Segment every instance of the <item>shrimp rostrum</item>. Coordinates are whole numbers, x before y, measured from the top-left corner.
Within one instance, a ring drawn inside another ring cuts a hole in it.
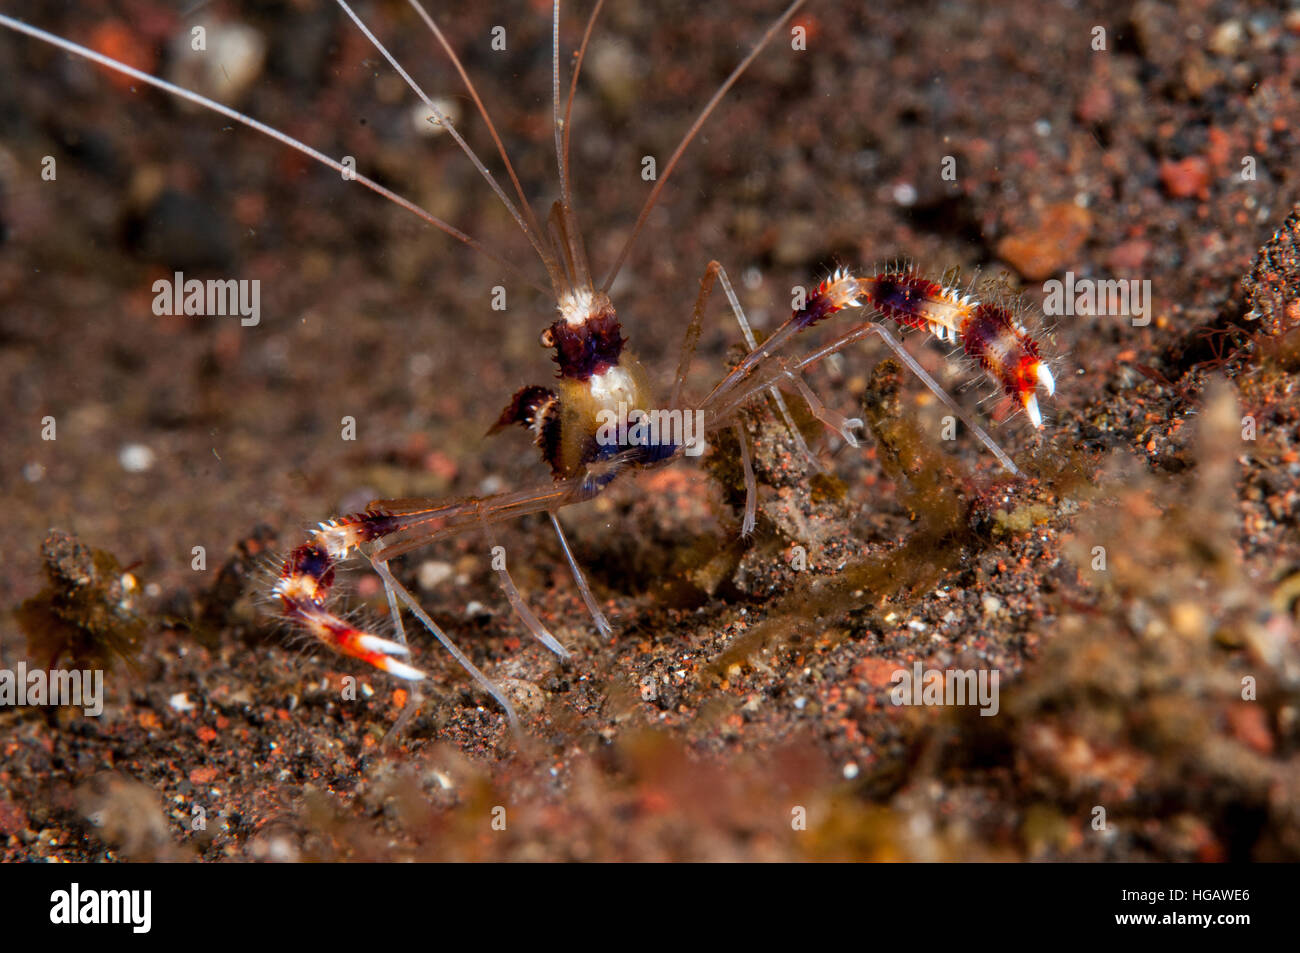
[[[451,45],[419,0],[408,2],[459,73],[500,155],[518,202],[510,196],[434,103],[344,0],[335,0],[468,156],[521,228],[545,269],[548,285],[524,278],[553,298],[558,315],[539,337],[558,368],[555,381],[520,388],[501,411],[491,433],[519,425],[528,431],[553,479],[544,485],[477,497],[376,500],[362,512],[325,521],[283,560],[273,592],[286,619],[326,646],[403,680],[420,681],[425,673],[413,664],[402,616],[408,614],[428,630],[502,708],[514,729],[519,723],[508,697],[455,644],[393,573],[389,564],[397,556],[474,530],[491,534],[494,526],[531,514],[547,514],[595,627],[607,637],[613,631],[575,559],[557,516],[562,509],[594,498],[623,476],[699,454],[708,435],[732,428],[738,438],[747,491],[742,533],[754,529],[757,491],[747,433],[740,422],[742,409],[769,398],[783,416],[797,445],[804,442],[788,411],[785,395],[797,395],[827,428],[855,447],[861,421],[845,417],[823,403],[804,378],[807,368],[869,336],[879,337],[970,430],[1014,477],[1022,475],[1008,454],[935,382],[887,325],[923,331],[960,348],[1039,429],[1043,426],[1037,391],[1054,394],[1054,378],[1039,345],[1010,309],[944,286],[912,268],[887,268],[859,276],[841,267],[813,289],[800,308],[762,342],[757,341],[723,266],[711,261],[704,272],[671,392],[665,402],[657,400],[648,376],[627,344],[609,291],[649,214],[687,147],[741,74],[805,2],[794,0],[758,39],[688,128],[647,197],[629,237],[603,281],[594,282],[573,204],[569,176],[570,115],[584,57],[604,0],[596,1],[574,61],[567,97],[561,105],[558,0],[553,3],[553,124],[560,193],[543,226],[532,210],[489,115]],[[684,399],[684,381],[708,300],[720,285],[749,349],[701,401]],[[94,61],[240,122],[340,172],[343,164],[243,113],[2,14],[0,24]],[[337,565],[359,553],[384,583],[393,632],[383,637],[347,620],[330,606]],[[363,175],[349,170],[344,180],[361,184],[512,270],[518,269],[468,235]],[[503,563],[493,565],[508,601],[528,633],[564,660],[569,654],[528,607]],[[842,312],[854,315],[837,337],[800,356],[792,353],[807,331]]]

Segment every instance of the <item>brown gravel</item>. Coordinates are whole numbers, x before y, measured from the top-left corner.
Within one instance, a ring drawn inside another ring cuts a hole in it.
[[[315,522],[376,497],[463,494],[546,481],[523,434],[482,437],[516,388],[553,373],[536,340],[551,306],[501,269],[278,146],[13,35],[0,34],[0,478],[10,522],[0,580],[6,608],[46,591],[42,545],[57,527],[138,579],[141,650],[111,671],[103,717],[50,708],[0,708],[0,859],[1300,859],[1300,720],[1297,716],[1300,471],[1294,235],[1300,27],[1297,16],[1238,3],[884,5],[813,0],[801,15],[809,51],[766,50],[687,154],[613,291],[629,339],[660,380],[668,381],[706,262],[721,259],[761,329],[788,311],[791,288],[818,280],[837,262],[860,268],[899,257],[964,274],[1037,308],[1046,277],[1149,279],[1153,320],[1080,315],[1049,320],[1059,386],[1041,443],[1019,418],[994,427],[1031,479],[1010,481],[968,436],[941,441],[941,409],[906,375],[894,392],[878,351],[856,351],[811,377],[830,405],[872,419],[874,439],[855,452],[807,427],[829,475],[815,475],[766,413],[752,416],[761,486],[759,532],[741,542],[734,455],[647,474],[564,516],[618,634],[607,642],[592,629],[542,520],[501,529],[518,584],[576,659],[564,668],[514,624],[478,536],[406,557],[400,571],[460,645],[517,699],[528,736],[511,739],[499,711],[429,639],[416,638],[418,662],[431,672],[419,716],[387,747],[405,688],[297,640],[274,621],[266,566]],[[201,17],[244,21],[267,39],[265,65],[239,106],[379,178],[528,266],[527,246],[447,139],[412,133],[411,100],[331,3],[304,1],[204,6]],[[646,192],[641,157],[666,154],[777,6],[771,2],[608,4],[574,112],[574,179],[592,259],[612,262]],[[538,210],[555,196],[549,121],[549,23],[536,4],[454,4],[443,24],[482,90]],[[39,23],[79,41],[109,43],[166,72],[187,25],[161,0],[42,4]],[[154,316],[151,283],[176,271],[262,280],[261,323]],[[490,154],[490,139],[404,3],[374,3],[364,15],[423,82],[455,102],[469,141]],[[892,704],[893,671],[922,667],[998,670],[1000,713]],[[735,326],[714,301],[691,379],[698,394],[735,353]],[[362,614],[383,619],[383,590],[360,570],[342,580]],[[12,668],[31,650],[14,614],[0,620],[0,667]],[[974,375],[917,338],[911,348],[954,390]],[[568,44],[580,37],[585,7],[566,16]],[[496,25],[507,27],[507,52],[487,47]],[[981,382],[961,396],[973,409],[990,389]],[[357,441],[339,439],[344,416],[356,419]],[[504,314],[489,307],[496,285],[508,291]]]

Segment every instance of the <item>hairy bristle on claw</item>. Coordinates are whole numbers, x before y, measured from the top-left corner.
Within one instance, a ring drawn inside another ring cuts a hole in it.
[[[977,363],[998,385],[1003,392],[1024,409],[1035,429],[1043,424],[1035,392],[1040,385],[1050,397],[1055,394],[1055,380],[1033,337],[1006,306],[977,300],[958,290],[941,284],[910,268],[891,268],[865,278],[855,279],[846,269],[838,269],[813,291],[802,310],[796,310],[790,322],[798,329],[805,329],[847,308],[866,304],[903,328],[923,330],[933,334],[938,340],[960,345],[967,356]]]
[[[363,631],[324,607],[335,576],[335,564],[338,557],[325,543],[306,543],[294,550],[284,562],[274,592],[280,599],[282,611],[286,618],[301,625],[306,632],[334,650],[365,662],[394,676],[409,680],[422,680],[425,674],[393,657],[409,655],[406,645]],[[351,518],[324,525],[318,533],[331,533],[366,525],[360,518]]]

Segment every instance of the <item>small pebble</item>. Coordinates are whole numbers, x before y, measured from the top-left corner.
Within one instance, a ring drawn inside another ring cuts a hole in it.
[[[1059,202],[1045,209],[1037,221],[1003,237],[997,244],[997,255],[1009,264],[1027,280],[1034,281],[1045,279],[1077,261],[1080,253],[1089,238],[1093,221],[1091,213],[1074,202]]]
[[[420,589],[427,591],[433,589],[454,575],[454,568],[450,563],[436,560],[426,560],[419,566],[417,579]]]
[[[196,37],[190,26],[178,30],[171,42],[172,55],[168,72],[168,79],[223,101],[235,100],[251,88],[262,72],[267,50],[267,40],[256,28],[238,23],[210,22],[206,24],[193,24],[204,28],[204,49],[195,49]]]
[[[909,207],[914,206],[918,198],[918,193],[916,187],[910,183],[900,183],[895,185],[892,191],[892,195],[896,204],[903,207]]]
[[[432,375],[435,369],[435,363],[432,357],[428,353],[418,352],[410,356],[408,360],[408,371],[412,377],[420,379],[426,378]]]
[[[286,837],[278,837],[271,840],[267,846],[266,856],[270,861],[278,863],[293,863],[298,861],[299,855],[297,848]]]
[[[1159,168],[1159,176],[1167,194],[1174,198],[1207,197],[1211,178],[1211,170],[1206,158],[1199,156],[1192,156],[1179,161],[1167,160],[1162,162]]]
[[[411,120],[414,130],[420,135],[426,137],[435,137],[445,133],[446,127],[434,118],[434,113],[421,101],[413,106],[410,113]],[[433,98],[432,102],[439,112],[454,126],[458,124],[460,117],[459,105],[455,101],[448,99]]]
[[[152,468],[155,460],[155,453],[148,447],[141,444],[126,444],[119,452],[119,462],[123,469],[131,473],[140,473],[145,472]]]
[[[1242,24],[1235,20],[1227,20],[1212,31],[1207,47],[1214,53],[1223,56],[1234,56],[1239,52],[1245,36],[1245,31]]]

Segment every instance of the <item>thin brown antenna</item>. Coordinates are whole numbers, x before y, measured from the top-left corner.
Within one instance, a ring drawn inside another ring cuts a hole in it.
[[[560,295],[566,286],[558,283],[560,272],[556,262],[548,252],[535,230],[531,228],[519,210],[507,195],[491,173],[445,115],[352,9],[345,0],[334,0],[431,112],[436,122],[447,131],[502,202],[541,259],[551,277],[556,295]]]
[[[664,187],[684,152],[725,95],[776,33],[803,4],[806,0],[794,0],[765,32],[749,53],[732,72],[705,106],[688,130],[674,151],[643,206],[632,230],[608,276],[602,284],[601,291],[607,294],[632,248],[650,212],[656,203]]]
[[[362,174],[281,131],[237,110],[185,88],[142,71],[98,52],[6,15],[0,14],[1,25],[156,88],[237,122],[303,154],[317,162],[340,173],[344,180],[356,182],[494,261],[544,294],[548,293],[546,288],[522,272],[517,266],[460,230],[407,199],[393,192]]]

